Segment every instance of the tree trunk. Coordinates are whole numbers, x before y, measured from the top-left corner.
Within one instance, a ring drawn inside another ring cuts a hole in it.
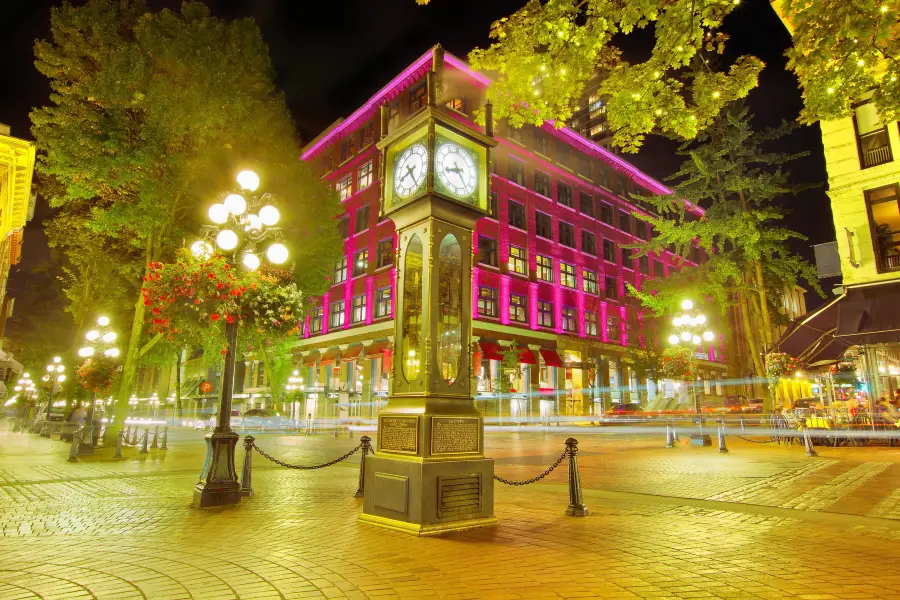
[[[749,315],[750,306],[746,298],[745,294],[739,292],[738,297],[739,309],[741,313],[742,324],[756,374],[758,379],[765,376],[765,369],[760,356],[759,356],[755,333],[752,327]]]

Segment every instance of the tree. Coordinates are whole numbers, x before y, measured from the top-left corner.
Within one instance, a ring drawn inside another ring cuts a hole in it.
[[[339,208],[336,192],[318,181],[307,164],[298,161],[300,150],[282,94],[276,90],[269,54],[256,25],[249,19],[228,21],[211,17],[206,5],[186,1],[179,12],[150,10],[143,0],[90,0],[78,8],[68,3],[51,10],[51,39],[35,42],[36,66],[51,81],[51,104],[32,111],[33,132],[40,151],[39,171],[54,183],[47,187],[50,203],[83,222],[83,230],[96,236],[77,247],[86,254],[91,246],[119,244],[123,251],[107,257],[145,274],[148,264],[168,259],[192,232],[210,200],[231,186],[231,178],[240,168],[251,167],[259,173],[267,190],[281,199],[282,218],[293,226],[286,233],[296,265],[296,280],[308,294],[314,294],[324,286],[324,270],[341,249],[333,219]],[[121,337],[127,343],[115,414],[117,424],[125,418],[140,356],[145,313],[143,297],[133,294],[129,329]],[[78,293],[71,284],[66,292]]]
[[[785,211],[778,206],[778,199],[807,187],[790,184],[785,165],[802,154],[789,155],[765,151],[765,145],[788,134],[795,126],[786,125],[760,132],[753,131],[747,110],[732,107],[693,143],[683,144],[680,153],[689,157],[671,179],[677,182],[673,195],[643,198],[658,209],[659,216],[635,215],[651,224],[657,234],[652,240],[639,246],[639,254],[657,253],[672,247],[681,257],[687,257],[695,243],[710,255],[706,262],[680,271],[668,278],[647,281],[640,292],[629,284],[629,291],[657,316],[669,313],[681,302],[687,290],[691,296],[705,299],[718,306],[723,315],[728,307],[737,305],[758,378],[766,375],[760,352],[773,343],[771,336],[783,292],[803,279],[823,296],[814,267],[790,250],[789,242],[806,238],[779,225]],[[701,219],[691,213],[695,205],[707,207]]]
[[[711,57],[724,53],[729,37],[722,30],[723,22],[732,12],[740,10],[740,0],[528,0],[520,10],[490,26],[491,46],[470,52],[469,59],[474,68],[497,73],[488,93],[496,114],[518,127],[525,123],[539,125],[549,119],[561,125],[570,119],[587,81],[598,71],[606,73],[599,92],[608,98],[607,116],[615,135],[612,142],[626,151],[637,151],[647,133],[656,132],[688,140],[713,123],[716,116],[729,102],[743,98],[755,87],[764,63],[752,55],[740,55],[722,72],[707,67]],[[800,119],[805,123],[851,115],[850,101],[869,90],[885,123],[896,119],[900,105],[900,84],[896,76],[900,68],[900,6],[876,0],[772,0],[793,27],[794,47],[788,51],[788,67],[799,78],[806,104]],[[634,62],[622,60],[621,36],[652,26],[656,42],[648,58]]]

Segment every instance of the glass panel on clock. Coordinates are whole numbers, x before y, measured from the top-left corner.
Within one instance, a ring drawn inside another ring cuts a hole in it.
[[[406,380],[411,382],[419,377],[421,358],[423,270],[423,243],[418,235],[413,235],[408,244],[405,256],[403,294],[402,331],[403,335],[401,361],[403,373]]]
[[[438,363],[443,379],[448,383],[452,384],[458,376],[460,368],[460,360],[462,349],[461,333],[462,301],[462,257],[460,244],[453,234],[446,236],[440,245],[438,282],[440,319],[438,323]]]

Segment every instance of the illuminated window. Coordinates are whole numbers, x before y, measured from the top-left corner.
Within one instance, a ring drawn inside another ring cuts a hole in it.
[[[564,262],[560,261],[560,283],[562,286],[574,289],[576,285],[575,266]]]
[[[614,341],[619,339],[621,335],[620,322],[618,315],[607,315],[607,338]]]
[[[480,286],[479,289],[477,307],[478,314],[488,317],[496,318],[498,314],[497,303],[497,289],[484,286]]]
[[[523,323],[527,322],[527,299],[525,295],[515,294],[514,293],[510,295],[509,314],[510,320],[513,322]]]
[[[554,321],[553,306],[551,302],[539,301],[538,304],[538,326],[552,328],[554,325]]]
[[[865,191],[868,213],[873,235],[878,271],[883,272],[900,269],[900,195],[898,185],[894,184],[876,189]]]
[[[446,106],[454,110],[466,114],[466,99],[463,97],[459,97],[453,99],[446,103]]]
[[[393,245],[393,238],[386,238],[379,241],[377,247],[377,253],[376,260],[377,258],[376,268],[381,268],[393,264],[393,258],[394,254]]]
[[[317,307],[313,309],[310,321],[310,333],[317,333],[322,331],[323,319],[323,307]]]
[[[342,201],[350,197],[351,193],[352,185],[352,175],[348,174],[341,179],[338,183],[336,188]]]
[[[337,300],[339,301],[332,302],[330,306],[329,322],[329,326],[333,328],[342,327],[345,321],[345,300]]]
[[[552,263],[552,258],[545,256],[539,254],[536,258],[536,274],[538,279],[544,281],[551,283],[554,281]]]
[[[366,273],[368,269],[368,262],[369,254],[368,249],[363,249],[363,250],[356,252],[354,256],[352,273],[353,277],[357,277]]]
[[[365,321],[366,317],[366,299],[365,295],[360,295],[352,298],[352,302],[351,323],[359,323]]]
[[[390,315],[391,309],[391,287],[384,287],[375,291],[375,306],[374,317],[377,318],[384,317]]]
[[[589,311],[585,313],[585,332],[587,335],[596,336],[598,335],[598,315],[594,312]]]
[[[585,269],[583,271],[583,291],[592,294],[597,294],[599,290],[597,272]]]
[[[592,137],[603,133],[607,131],[608,127],[607,123],[600,123],[590,128],[589,132],[589,136]]]
[[[341,283],[345,281],[347,277],[347,257],[345,256],[337,261],[336,262],[334,267],[333,284]]]
[[[365,189],[371,185],[373,177],[373,161],[369,160],[360,166],[358,170],[358,184],[357,189],[361,190]]]
[[[860,166],[864,169],[893,161],[887,129],[879,116],[873,103],[868,102],[855,107],[855,126],[857,134],[857,143],[860,159]]]
[[[561,312],[562,322],[562,329],[567,332],[578,332],[577,319],[577,310],[573,307],[563,307]]]
[[[508,268],[509,272],[524,276],[527,275],[527,255],[525,249],[517,246],[510,245],[509,249]]]

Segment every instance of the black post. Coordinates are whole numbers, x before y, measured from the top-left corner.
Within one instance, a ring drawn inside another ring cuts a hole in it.
[[[565,443],[568,456],[568,482],[570,502],[565,515],[582,517],[588,515],[588,510],[584,504],[577,463],[577,447],[578,441],[574,438],[568,438]]]
[[[86,417],[86,424],[89,433],[88,444],[91,448],[95,447],[95,433],[93,427],[93,420],[96,401],[96,392],[92,391],[90,403]]]
[[[48,405],[45,419],[49,421],[51,414],[51,410],[53,402],[53,398],[54,392],[53,394],[54,383],[51,378],[50,384],[49,395]]]
[[[200,478],[194,489],[193,506],[206,507],[239,504],[241,495],[241,486],[237,476],[235,464],[235,451],[239,436],[233,432],[230,425],[238,327],[238,322],[236,318],[225,324],[226,352],[222,376],[221,397],[216,427],[213,432],[206,436],[207,446],[207,454]]]
[[[252,450],[254,445],[255,439],[251,434],[244,437],[243,444],[245,452],[242,468],[242,472],[240,486],[240,492],[242,496],[252,497],[253,493],[252,484],[252,475],[251,471],[252,465]]]
[[[365,469],[366,457],[370,449],[371,438],[368,436],[361,436],[361,453],[360,468],[358,489],[355,494],[355,497],[360,498],[364,497],[365,477]]]

